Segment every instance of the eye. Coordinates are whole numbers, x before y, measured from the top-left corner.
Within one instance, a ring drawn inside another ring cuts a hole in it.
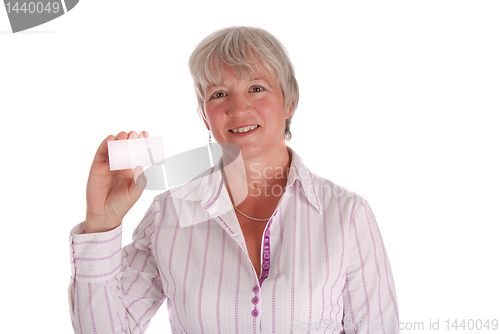
[[[216,99],[221,98],[226,96],[228,95],[224,92],[222,91],[219,91],[215,92],[215,93],[211,95],[210,99],[214,98]]]
[[[252,86],[251,89],[252,92],[261,92],[265,90],[264,87],[260,86]]]

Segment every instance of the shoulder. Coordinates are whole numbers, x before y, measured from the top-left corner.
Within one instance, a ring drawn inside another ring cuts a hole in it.
[[[363,196],[349,188],[341,185],[311,172],[311,178],[315,189],[317,189],[319,198],[321,203],[327,206],[333,206],[331,205],[339,206],[345,210],[348,209],[354,214],[363,203],[367,203],[366,199]]]
[[[311,198],[317,197],[319,204],[327,211],[332,208],[338,207],[343,212],[349,211],[353,216],[362,204],[360,203],[366,203],[366,199],[356,192],[346,187],[340,185],[326,178],[320,176],[310,171],[308,167],[305,166],[300,157],[295,151],[289,148],[289,151],[292,155],[292,177],[296,177],[295,174],[302,181],[303,189],[307,194]]]

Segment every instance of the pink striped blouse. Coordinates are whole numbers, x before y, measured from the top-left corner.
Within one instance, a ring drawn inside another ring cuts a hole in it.
[[[286,189],[274,214],[267,224],[261,246],[261,272],[256,274],[247,251],[244,238],[234,211],[226,209],[228,194],[219,169],[213,166],[203,177],[157,196],[134,232],[132,244],[121,248],[121,226],[106,233],[83,234],[83,222],[74,228],[70,233],[72,274],[69,290],[70,312],[75,333],[144,333],[153,316],[166,298],[172,333],[399,333],[399,319],[395,287],[388,257],[372,210],[364,198],[310,172],[302,163],[298,155],[290,149],[292,160]]]

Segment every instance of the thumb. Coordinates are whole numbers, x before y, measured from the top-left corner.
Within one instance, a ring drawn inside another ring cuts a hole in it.
[[[134,181],[134,183],[130,185],[130,190],[133,194],[134,195],[138,194],[137,198],[138,198],[147,185],[147,180],[143,172],[143,168],[142,166],[138,166],[133,169]]]

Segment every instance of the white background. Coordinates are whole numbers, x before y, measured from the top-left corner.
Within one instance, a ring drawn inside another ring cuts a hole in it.
[[[440,332],[446,332],[446,319],[500,319],[498,255],[499,212],[500,6],[499,1],[352,1],[332,4],[328,1],[140,1],[108,0],[104,1],[81,1],[73,10],[58,19],[25,32],[12,34],[5,10],[0,6],[0,106],[2,123],[1,168],[2,275],[2,333],[35,333],[41,329],[56,333],[72,333],[67,295],[70,273],[68,234],[72,227],[84,220],[86,179],[97,146],[110,133],[147,130],[151,136],[163,136],[167,157],[207,143],[207,131],[195,112],[196,100],[186,61],[198,42],[214,30],[233,25],[260,26],[275,35],[290,53],[300,87],[300,103],[292,124],[293,140],[289,143],[313,172],[364,196],[372,206],[388,251],[396,283],[401,320],[407,329],[422,321],[427,332],[430,320],[440,320]],[[157,192],[147,191],[125,218],[124,244],[130,241],[132,232]],[[170,333],[167,308],[162,305],[147,333]],[[449,333],[469,332],[458,329]]]

